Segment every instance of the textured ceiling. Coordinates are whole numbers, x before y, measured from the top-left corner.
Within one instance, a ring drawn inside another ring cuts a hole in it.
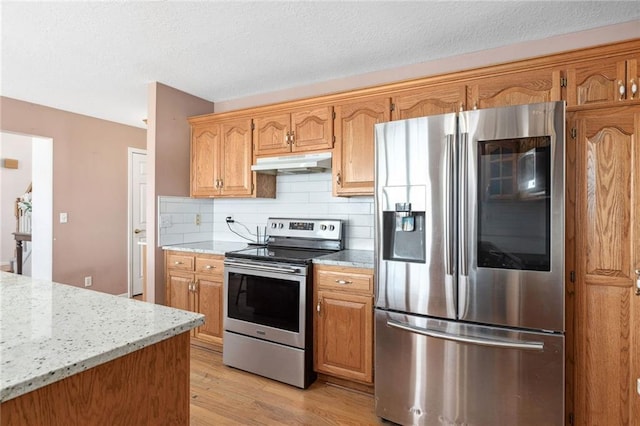
[[[428,61],[476,51],[640,19],[640,1],[419,1],[366,1],[344,2],[315,1],[105,2],[16,2],[1,0],[0,4],[1,32],[0,95],[141,127],[147,112],[147,87],[149,82],[157,81],[215,102]]]

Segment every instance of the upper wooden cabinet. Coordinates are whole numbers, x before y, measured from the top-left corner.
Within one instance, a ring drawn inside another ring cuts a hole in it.
[[[435,115],[455,112],[465,109],[466,101],[466,85],[461,85],[452,84],[444,86],[431,88],[423,88],[405,91],[392,95],[392,116],[393,120],[398,120],[407,119],[431,115]]]
[[[333,194],[337,196],[366,195],[373,195],[374,189],[374,144],[375,140],[374,125],[383,122],[390,121],[390,106],[391,102],[389,97],[372,97],[354,102],[337,104],[334,108],[336,114],[335,123],[336,141],[332,165],[333,177]]]
[[[296,110],[290,113],[281,113],[262,116],[254,118],[254,130],[255,156],[257,157],[308,151],[328,150],[333,148],[333,111],[331,106],[312,108]]]
[[[214,162],[218,157],[220,134],[220,126],[216,123],[205,123],[192,126],[191,131],[191,174],[190,195],[193,197],[208,197],[218,193],[217,180],[214,168]]]
[[[267,175],[257,175],[251,172],[252,157],[252,144],[251,119],[246,118],[228,120],[199,122],[192,125],[191,150],[191,197],[275,197],[275,177]]]
[[[617,56],[589,61],[570,66],[567,72],[567,106],[577,106],[625,102],[639,99],[639,72],[640,54],[633,56]]]
[[[473,109],[490,108],[515,105],[519,105],[543,102],[557,101],[561,100],[561,78],[560,71],[556,69],[537,70],[520,72],[509,74],[503,74],[493,77],[487,77],[470,82],[467,91],[467,109]]]

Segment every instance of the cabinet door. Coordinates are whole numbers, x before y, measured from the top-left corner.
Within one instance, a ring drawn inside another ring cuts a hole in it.
[[[252,194],[252,174],[251,170],[252,158],[252,144],[251,119],[240,119],[221,123],[222,140],[220,146],[219,159],[219,163],[221,182],[221,195],[226,196],[244,196]]]
[[[576,112],[570,118],[570,125],[577,130],[576,147],[576,275],[575,292],[576,296],[575,389],[575,425],[623,425],[640,424],[640,397],[636,392],[637,380],[640,376],[640,297],[635,294],[636,275],[634,270],[640,268],[640,131],[640,106],[622,107]]]
[[[624,85],[626,78],[626,58],[622,57],[615,57],[613,58],[605,58],[582,63],[570,66],[567,71],[567,106],[572,106],[602,104],[618,102],[624,99],[624,94],[620,94],[620,87]]]
[[[217,150],[220,140],[220,127],[216,124],[192,126],[191,135],[191,176],[190,195],[193,197],[209,197],[219,192],[216,186],[216,179],[214,163],[218,155]]]
[[[374,145],[375,139],[374,124],[390,121],[390,97],[377,97],[353,103],[338,104],[334,109],[336,114],[335,122],[336,144],[334,149],[333,170],[333,194],[337,196],[362,195],[373,195],[374,187]]]
[[[449,85],[445,87],[422,89],[414,90],[398,94],[392,97],[392,102],[393,106],[392,117],[394,120],[398,120],[456,112],[465,108],[466,96],[466,86],[462,85]]]
[[[333,112],[332,107],[321,107],[313,109],[297,111],[291,114],[292,136],[292,142],[291,147],[293,152],[298,152],[333,149]]]
[[[198,312],[205,315],[205,324],[195,329],[195,337],[202,340],[215,343],[222,344],[223,328],[223,304],[223,284],[219,281],[213,280],[211,276],[203,275],[196,275],[197,283],[194,311]]]
[[[168,269],[167,272],[166,283],[167,287],[166,302],[167,305],[178,309],[188,310],[192,310],[192,293],[189,288],[194,280],[194,275],[189,273]]]
[[[253,135],[255,146],[255,154],[257,157],[274,155],[291,152],[290,141],[290,113],[279,114],[255,118]]]
[[[372,384],[372,363],[373,331],[372,320],[373,312],[372,297],[333,292],[318,291],[318,296],[316,349],[316,371]]]
[[[473,81],[468,87],[467,108],[475,109],[528,104],[561,100],[560,71],[544,69],[490,77]]]

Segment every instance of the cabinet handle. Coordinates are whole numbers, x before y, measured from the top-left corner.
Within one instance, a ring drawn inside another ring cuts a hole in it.
[[[288,145],[290,144],[290,132],[287,132],[285,136],[285,144]]]
[[[203,268],[208,270],[212,269],[215,269],[216,267],[211,265],[207,265]]]
[[[295,135],[294,131],[291,131],[290,136],[290,141],[292,145],[295,145]]]
[[[340,280],[336,279],[335,282],[342,285],[352,284],[353,283],[352,281],[344,280]]]
[[[636,285],[635,294],[638,296],[640,296],[640,269],[636,269],[635,271],[636,275]]]
[[[188,285],[188,291],[191,292],[193,291],[193,284],[191,281]]]
[[[224,184],[222,179],[219,180],[220,186],[220,188],[223,188]]]
[[[336,175],[336,181],[337,185],[341,186],[341,174],[339,171]]]
[[[638,86],[634,79],[632,79],[631,78],[630,83],[631,99],[635,99],[634,98],[638,91]]]
[[[181,265],[184,263],[180,261],[175,261],[174,264],[177,265]]]
[[[477,110],[478,108],[478,104],[476,100],[474,103],[473,110]]]
[[[625,88],[624,84],[622,80],[619,80],[618,83],[619,89],[618,87],[620,97],[619,100],[623,100],[625,93]]]
[[[320,315],[321,313],[321,301],[318,301],[316,308],[318,314]]]

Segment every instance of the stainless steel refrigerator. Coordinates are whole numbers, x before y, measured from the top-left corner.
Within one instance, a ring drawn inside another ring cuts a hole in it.
[[[565,190],[564,145],[565,103],[556,102],[471,111],[376,124],[375,215],[376,308],[375,313],[375,395],[377,416],[405,425],[564,425],[564,338],[565,324],[564,295],[564,194]]]

